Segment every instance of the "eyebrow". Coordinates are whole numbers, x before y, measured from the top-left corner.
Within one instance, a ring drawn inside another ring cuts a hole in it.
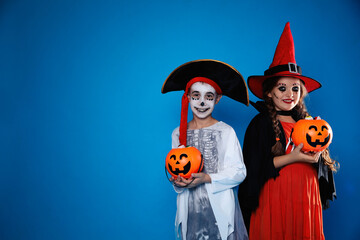
[[[286,86],[286,84],[284,83],[278,83],[277,86]],[[300,83],[293,83],[292,86],[300,86]]]
[[[191,94],[195,93],[199,93],[201,92],[195,90],[191,92]],[[204,94],[210,94],[215,95],[215,93],[211,92],[207,92]]]

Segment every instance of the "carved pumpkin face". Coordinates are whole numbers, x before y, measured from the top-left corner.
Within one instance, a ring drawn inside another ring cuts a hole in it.
[[[324,120],[308,120],[304,119],[298,121],[294,126],[292,137],[293,142],[296,146],[303,142],[302,151],[306,151],[317,152],[325,150],[329,146],[331,142],[333,137],[333,133],[331,128],[329,124]]]
[[[190,178],[192,173],[196,173],[201,171],[203,167],[202,155],[200,151],[194,147],[187,147],[185,148],[175,148],[171,150],[168,154],[166,158],[166,163],[165,161],[167,171],[174,177],[181,176],[187,179]]]

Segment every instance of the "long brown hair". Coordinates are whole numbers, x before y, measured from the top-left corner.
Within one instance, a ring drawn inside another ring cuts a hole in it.
[[[281,77],[273,77],[268,79],[263,82],[263,96],[270,118],[272,122],[272,126],[275,133],[276,143],[272,147],[272,152],[274,156],[279,156],[285,154],[285,149],[279,139],[280,139],[281,130],[279,125],[280,123],[277,118],[277,114],[273,100],[268,95],[274,88]],[[300,119],[304,119],[305,117],[309,116],[306,106],[303,99],[307,96],[307,91],[302,81],[300,81],[300,99],[298,103],[294,108],[294,110]],[[325,164],[329,166],[332,171],[336,171],[339,167],[339,163],[334,160],[330,158],[329,149],[325,149],[321,154]]]

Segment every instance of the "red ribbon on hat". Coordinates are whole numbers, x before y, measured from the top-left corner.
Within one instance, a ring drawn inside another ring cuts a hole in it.
[[[185,91],[182,97],[181,117],[180,124],[179,135],[179,139],[180,145],[188,146],[187,145],[187,122],[188,108],[189,102],[188,95],[187,97],[190,87],[196,82],[204,82],[212,86],[215,90],[218,95],[222,95],[222,91],[218,84],[216,83],[212,80],[208,78],[202,77],[195,77],[188,82],[186,86]]]

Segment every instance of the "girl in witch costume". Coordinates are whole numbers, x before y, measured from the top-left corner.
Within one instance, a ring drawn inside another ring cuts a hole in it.
[[[247,178],[239,187],[239,199],[245,222],[249,231],[249,239],[324,239],[322,216],[322,208],[328,207],[328,201],[336,197],[332,172],[335,171],[335,162],[330,158],[327,150],[321,153],[305,153],[301,151],[303,145],[293,146],[290,136],[294,123],[308,115],[303,99],[307,93],[321,87],[320,83],[313,79],[301,75],[301,69],[296,64],[293,40],[289,25],[287,23],[278,44],[272,64],[263,76],[249,76],[248,85],[253,94],[265,102],[251,103],[260,113],[252,120],[247,129],[244,141],[244,159],[248,172]]]
[[[175,225],[176,239],[221,239],[225,240],[248,239],[247,232],[242,217],[240,208],[234,190],[244,179],[246,175],[246,171],[243,161],[240,144],[232,127],[221,121],[215,120],[211,113],[223,94],[248,106],[248,94],[246,84],[240,73],[225,63],[213,60],[199,60],[186,63],[173,71],[166,80],[162,89],[162,93],[180,90],[185,90],[182,100],[182,107],[180,127],[176,128],[172,134],[172,147],[176,148],[180,146],[194,146],[202,153],[204,161],[203,171],[192,175],[189,180],[181,177],[171,178],[175,190],[178,194],[177,199],[177,209]],[[188,107],[189,101],[194,118],[187,124]]]

